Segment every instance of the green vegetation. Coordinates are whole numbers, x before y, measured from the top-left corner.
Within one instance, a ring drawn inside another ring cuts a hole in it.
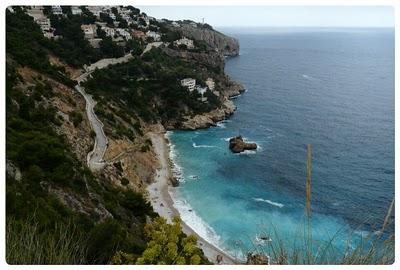
[[[23,66],[28,66],[38,71],[48,75],[57,80],[69,86],[73,86],[75,83],[70,79],[62,68],[51,65],[48,59],[48,50],[53,47],[52,41],[44,38],[39,26],[36,24],[30,16],[24,13],[20,7],[16,7],[13,15],[7,9],[6,14],[6,53],[12,55],[13,59]]]
[[[75,127],[76,127],[82,122],[83,118],[82,113],[76,111],[72,111],[74,112],[71,112],[69,116],[74,126]]]
[[[145,249],[146,241],[144,234],[144,227],[147,217],[152,218],[156,216],[151,206],[141,195],[130,190],[122,190],[115,187],[103,176],[96,177],[76,158],[64,137],[56,133],[54,128],[61,123],[55,109],[48,100],[55,96],[53,88],[39,77],[35,85],[27,88],[23,86],[24,82],[18,73],[16,63],[7,62],[6,98],[7,102],[6,129],[7,127],[6,150],[7,163],[11,164],[21,172],[21,180],[8,173],[6,181],[7,261],[12,264],[85,264],[108,263],[113,254],[118,250],[140,256]],[[71,117],[77,125],[82,116],[80,112],[72,112]],[[59,197],[68,196],[67,202],[62,203]],[[101,216],[96,209],[103,209]],[[84,212],[78,206],[82,203]]]
[[[168,56],[159,49],[153,48],[141,58],[135,58],[127,63],[110,66],[109,68],[95,71],[92,75],[91,79],[84,83],[85,89],[99,99],[101,95],[120,103],[120,100],[124,100],[127,105],[120,104],[126,113],[134,118],[136,114],[147,122],[179,120],[183,115],[200,113],[209,111],[220,105],[220,102],[216,96],[210,92],[206,93],[209,98],[209,103],[204,103],[197,101],[200,96],[196,91],[189,93],[188,90],[180,85],[180,79],[187,77],[195,78],[200,82],[204,81],[206,77],[202,75],[202,72],[198,72],[196,66],[178,59]],[[96,112],[107,117],[99,108]]]
[[[186,236],[182,231],[179,218],[174,218],[173,223],[169,225],[164,218],[156,218],[153,222],[146,225],[145,228],[145,233],[148,243],[146,249],[140,257],[134,256],[136,255],[119,251],[114,255],[111,261],[112,264],[149,264],[170,265],[179,264],[177,265],[188,264],[209,264],[209,262],[204,256],[203,251],[196,246],[197,240],[194,235]]]

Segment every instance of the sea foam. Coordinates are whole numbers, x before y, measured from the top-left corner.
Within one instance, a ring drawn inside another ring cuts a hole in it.
[[[172,192],[171,195],[174,200],[174,206],[178,211],[182,220],[200,236],[205,240],[216,246],[220,247],[220,237],[210,225],[209,225],[200,217],[197,214],[187,202],[187,201],[182,199],[176,192]]]
[[[254,201],[261,202],[265,202],[269,204],[280,208],[284,207],[284,204],[278,203],[279,202],[274,202],[270,200],[261,198],[253,198]]]

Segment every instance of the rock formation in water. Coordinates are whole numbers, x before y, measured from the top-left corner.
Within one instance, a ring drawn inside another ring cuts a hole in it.
[[[256,150],[257,148],[257,144],[255,143],[246,143],[243,139],[241,135],[234,137],[229,140],[229,146],[230,150],[234,153],[238,153],[242,152],[246,150]]]

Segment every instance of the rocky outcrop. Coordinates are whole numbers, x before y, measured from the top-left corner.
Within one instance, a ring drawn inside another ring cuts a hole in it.
[[[207,128],[211,126],[215,126],[217,122],[224,120],[231,115],[236,109],[236,107],[231,100],[225,100],[221,107],[204,114],[196,115],[193,117],[185,117],[184,121],[180,124],[179,128],[186,130],[193,130],[198,129]]]
[[[242,94],[246,90],[244,86],[241,84],[237,82],[233,81],[228,78],[228,84],[224,89],[222,93],[225,96],[229,98],[234,98]]]
[[[247,259],[246,264],[249,265],[269,265],[269,257],[263,254],[257,254],[259,253],[252,254],[254,253],[248,253],[247,255]]]
[[[103,204],[99,202],[99,198],[91,198],[97,196],[97,194],[89,193],[89,197],[82,196],[71,191],[72,190],[68,190],[52,185],[48,185],[47,189],[49,193],[53,195],[65,206],[75,211],[88,216],[95,218],[98,222],[102,222],[108,218],[113,218],[112,214],[107,210]]]
[[[217,52],[224,56],[235,56],[239,54],[239,43],[237,39],[227,36],[215,30],[210,29],[199,26],[198,27],[194,27],[189,24],[184,24],[177,29],[182,35],[191,39],[200,40],[205,42],[213,49]]]
[[[179,182],[177,178],[173,176],[174,177],[170,177],[169,180],[170,184],[171,183],[173,187],[177,187],[179,186]]]
[[[257,144],[255,143],[248,143],[244,142],[243,138],[239,135],[239,136],[234,137],[229,140],[229,147],[232,152],[237,153],[244,152],[242,151],[249,150],[256,150],[257,148]]]
[[[22,175],[20,169],[16,166],[9,160],[6,160],[6,173],[7,177],[8,177],[17,181],[21,181],[22,177]]]
[[[207,67],[215,68],[221,71],[223,71],[224,67],[224,57],[220,54],[216,52],[212,51],[206,52],[192,52],[184,50],[174,50],[167,47],[162,47],[162,50],[168,55],[172,57],[179,58],[183,59],[184,61],[191,62],[195,62],[195,63],[203,65]]]

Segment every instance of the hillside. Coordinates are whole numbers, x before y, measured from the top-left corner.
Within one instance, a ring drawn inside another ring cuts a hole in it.
[[[229,97],[244,91],[242,86],[230,80],[224,73],[224,55],[237,55],[239,48],[237,41],[213,30],[207,25],[195,25],[151,18],[134,7],[104,7],[36,6],[34,7],[9,7],[6,14],[6,64],[7,71],[6,98],[6,118],[7,134],[6,143],[7,175],[6,187],[7,241],[7,262],[11,264],[73,264],[144,263],[209,264],[208,260],[196,245],[196,239],[181,232],[179,221],[167,225],[153,210],[147,199],[146,186],[153,181],[158,162],[149,137],[150,132],[167,129],[191,129],[208,127],[232,114],[235,108]],[[88,154],[93,148],[96,136],[86,110],[85,98],[76,90],[78,76],[87,73],[87,79],[78,84],[96,101],[94,112],[104,125],[103,129],[107,140],[106,151],[101,159],[105,163],[101,169],[89,169],[87,161]],[[149,241],[155,241],[169,250],[168,256],[155,256],[157,252]],[[129,55],[125,63],[103,65],[102,62],[115,63],[110,59]],[[184,78],[197,81],[194,90],[183,84]],[[62,232],[72,234],[73,251]],[[164,230],[171,231],[167,238],[157,238],[158,233]],[[59,254],[55,255],[45,248],[52,243]],[[36,241],[27,242],[20,235],[28,235]],[[203,28],[205,36],[199,36],[197,32]]]

